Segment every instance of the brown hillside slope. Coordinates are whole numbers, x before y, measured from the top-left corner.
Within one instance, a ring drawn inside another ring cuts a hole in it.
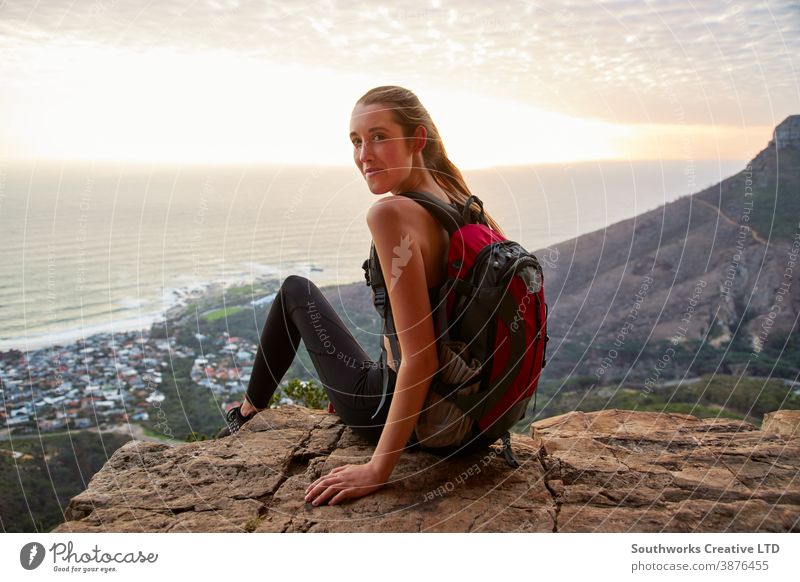
[[[725,345],[734,335],[742,334],[755,349],[760,340],[785,337],[796,329],[800,310],[800,287],[797,283],[800,236],[800,141],[774,140],[743,171],[710,188],[597,231],[559,243],[553,248],[534,251],[543,261],[547,299],[550,309],[550,333],[553,338],[584,339],[610,344],[628,321],[624,336],[656,340],[675,338],[707,339],[715,346]],[[799,116],[793,116],[776,128],[789,127]]]

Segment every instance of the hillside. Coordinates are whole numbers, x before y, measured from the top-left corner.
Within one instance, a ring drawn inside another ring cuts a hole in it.
[[[552,248],[533,251],[544,258],[545,284],[550,311],[551,347],[557,352],[561,343],[585,345],[583,356],[596,365],[615,348],[642,351],[659,340],[678,345],[694,340],[724,349],[737,339],[757,360],[759,351],[777,338],[783,340],[796,330],[800,301],[800,286],[791,284],[800,241],[800,141],[787,139],[770,142],[741,172],[704,191],[684,197],[643,214],[559,244]],[[793,126],[798,118],[794,116],[779,126]]]
[[[88,431],[75,431],[71,434],[43,435],[39,438],[15,438],[11,440],[0,440],[0,531],[5,533],[16,532],[47,532],[64,520],[64,511],[71,497],[84,490],[92,476],[101,469],[114,451],[131,439],[120,435],[108,433],[101,435]]]

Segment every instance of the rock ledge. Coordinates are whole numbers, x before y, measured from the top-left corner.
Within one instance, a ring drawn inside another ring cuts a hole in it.
[[[374,449],[332,414],[293,406],[263,411],[233,438],[174,446],[133,440],[116,451],[84,492],[71,499],[65,521],[54,532],[656,532],[779,532],[800,531],[800,439],[782,423],[781,434],[762,431],[747,423],[722,419],[702,420],[688,415],[610,410],[592,413],[574,412],[534,423],[530,436],[511,435],[520,468],[512,471],[504,462],[498,448],[449,458],[418,450],[404,453],[388,484],[371,495],[334,506],[313,507],[303,501],[305,487],[322,473],[342,464],[366,462]]]

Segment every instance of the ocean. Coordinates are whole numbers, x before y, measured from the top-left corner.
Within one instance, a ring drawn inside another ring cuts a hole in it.
[[[366,212],[375,199],[354,167],[261,166],[257,167],[180,167],[75,163],[0,163],[0,349],[29,349],[72,341],[95,333],[145,328],[172,306],[210,284],[244,284],[260,278],[282,279],[293,273],[307,276],[320,286],[364,281],[361,265],[369,250],[370,234],[365,221]],[[469,185],[510,237],[532,251],[611,225],[716,183],[742,169],[746,161],[595,162],[484,169],[463,172]]]

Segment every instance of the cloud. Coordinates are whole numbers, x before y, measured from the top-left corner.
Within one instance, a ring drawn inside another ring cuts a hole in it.
[[[550,6],[524,1],[496,4],[472,2],[377,6],[372,2],[254,2],[217,0],[203,3],[193,1],[152,3],[113,1],[44,3],[8,2],[3,5],[4,56],[10,42],[40,42],[44,38],[138,49],[163,45],[177,50],[222,50],[279,62],[318,66],[322,63],[349,71],[370,72],[390,69],[400,78],[446,79],[458,88],[485,92],[502,91],[504,95],[573,114],[579,111],[619,121],[673,121],[658,95],[668,84],[681,99],[703,101],[705,96],[733,90],[744,97],[771,98],[776,106],[797,105],[797,50],[800,46],[800,6],[791,0],[766,3],[723,4],[711,0],[698,2],[568,2]],[[640,107],[614,108],[613,96],[637,93],[646,102]],[[711,121],[703,106],[688,112],[696,121]],[[795,90],[775,93],[772,89],[788,85]],[[769,112],[755,113],[763,123]],[[725,115],[734,122],[735,110]],[[659,107],[647,107],[649,98]]]
[[[88,51],[109,56],[106,70],[98,70],[87,86],[95,87],[105,76],[119,83],[136,55],[172,54],[176,63],[209,59],[268,63],[305,70],[324,70],[341,73],[341,84],[364,78],[364,84],[351,86],[355,96],[375,84],[402,84],[414,90],[423,86],[504,99],[565,116],[591,119],[614,124],[772,126],[800,108],[797,56],[800,52],[800,6],[791,0],[755,3],[611,1],[541,4],[525,1],[492,4],[478,1],[375,5],[372,1],[337,2],[333,1],[257,2],[227,0],[154,2],[129,1],[49,2],[31,3],[15,0],[0,7],[0,73],[6,90],[0,97],[0,108],[14,101],[36,102],[73,84],[77,96],[81,82],[67,73],[81,68],[63,57]],[[258,85],[258,97],[268,90],[265,80],[242,79],[241,86]],[[160,81],[168,86],[181,83],[181,71],[176,70],[173,78]],[[147,71],[135,70],[129,77],[146,83]],[[218,71],[208,66],[208,85],[216,84]],[[258,66],[243,66],[235,69],[258,76]],[[329,88],[319,85],[319,95],[325,96]],[[131,91],[148,92],[141,84]]]

